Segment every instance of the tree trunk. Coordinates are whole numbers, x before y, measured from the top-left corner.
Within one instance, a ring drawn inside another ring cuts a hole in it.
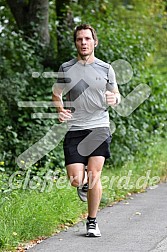
[[[30,1],[22,0],[7,0],[7,2],[16,21],[18,28],[22,30],[26,36],[30,37],[34,37],[34,34],[37,33],[41,42],[46,45],[48,45],[50,41],[50,39],[48,27],[48,19],[49,15],[48,10],[48,0],[28,0]]]
[[[55,2],[56,6],[57,22],[58,20],[57,31],[57,54],[57,58],[59,63],[66,61],[69,56],[68,54],[68,50],[71,50],[71,45],[73,42],[73,40],[69,42],[65,36],[65,35],[69,30],[69,34],[73,28],[74,24],[73,15],[72,11],[67,7],[70,6],[71,0],[56,0]]]
[[[67,13],[67,10],[65,8],[66,5],[70,5],[70,0],[56,0],[56,11],[58,19],[59,20],[63,21],[61,20],[63,20],[63,15],[64,17]]]

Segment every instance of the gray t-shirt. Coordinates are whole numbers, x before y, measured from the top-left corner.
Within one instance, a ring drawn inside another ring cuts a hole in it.
[[[60,75],[58,78],[57,83],[58,87],[62,89],[65,96],[65,100],[64,103],[65,107],[71,109],[72,113],[72,118],[68,122],[68,127],[72,130],[88,129],[102,127],[109,127],[109,115],[107,109],[107,105],[105,99],[105,93],[107,90],[111,91],[118,86],[117,85],[114,71],[111,65],[100,60],[95,58],[94,62],[90,64],[85,64],[85,65],[76,59],[71,60],[62,64],[59,70]]]

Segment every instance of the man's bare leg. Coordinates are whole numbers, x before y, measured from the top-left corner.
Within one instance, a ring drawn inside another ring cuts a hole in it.
[[[93,157],[89,158],[88,167],[88,182],[89,186],[88,195],[88,214],[86,226],[87,226],[87,232],[86,236],[91,237],[97,237],[101,236],[101,234],[97,224],[96,217],[100,202],[102,194],[102,188],[100,178],[101,173],[105,158],[101,156],[95,156],[97,157]]]
[[[91,157],[89,158],[88,167],[88,181],[89,185],[88,196],[88,216],[94,218],[96,217],[102,194],[102,188],[100,178],[101,173],[105,158],[101,156],[94,156],[96,157]]]
[[[80,163],[75,163],[73,164],[67,165],[66,170],[67,168],[67,173],[68,177],[70,180],[72,186],[77,187],[78,187],[83,184],[84,179],[85,175],[84,164]]]

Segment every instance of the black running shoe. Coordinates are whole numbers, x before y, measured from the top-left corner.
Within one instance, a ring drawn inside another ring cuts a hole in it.
[[[79,187],[77,187],[77,190],[79,198],[84,202],[87,202],[87,197],[88,187],[88,183],[85,184]]]
[[[86,236],[89,237],[101,237],[101,235],[97,222],[91,222],[87,221],[86,226],[87,231]]]

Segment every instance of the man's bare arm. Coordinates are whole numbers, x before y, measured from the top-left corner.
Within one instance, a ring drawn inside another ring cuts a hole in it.
[[[68,120],[71,119],[72,115],[71,114],[71,110],[67,109],[64,109],[63,101],[62,98],[62,94],[63,90],[57,87],[55,88],[54,88],[52,96],[53,101],[55,105],[57,111],[59,115],[58,117],[60,122],[63,122]]]

